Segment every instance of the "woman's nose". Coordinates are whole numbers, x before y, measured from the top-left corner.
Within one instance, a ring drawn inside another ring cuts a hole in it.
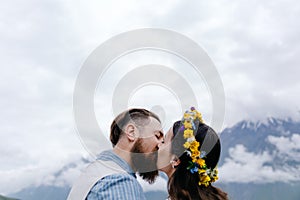
[[[163,138],[161,142],[159,142],[158,147],[160,148],[164,143],[164,139]]]

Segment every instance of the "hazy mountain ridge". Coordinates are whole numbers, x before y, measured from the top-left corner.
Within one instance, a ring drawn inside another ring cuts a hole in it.
[[[18,200],[14,198],[11,198],[0,195],[0,200]]]

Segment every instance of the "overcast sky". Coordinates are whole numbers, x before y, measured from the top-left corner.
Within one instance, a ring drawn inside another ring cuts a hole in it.
[[[0,58],[1,62],[0,97],[1,112],[0,117],[1,154],[0,159],[0,193],[8,193],[16,191],[32,184],[39,184],[41,179],[59,169],[68,162],[78,159],[79,155],[88,155],[77,134],[73,118],[72,97],[76,78],[84,62],[94,49],[113,36],[134,29],[147,27],[169,29],[185,35],[202,46],[213,61],[223,83],[226,100],[224,128],[244,119],[259,120],[270,116],[283,118],[288,117],[299,119],[300,105],[299,55],[300,51],[299,29],[300,5],[297,0],[283,0],[253,1],[235,0],[230,2],[223,0],[210,2],[206,1],[178,1],[174,0],[160,1],[69,1],[47,0],[43,1],[31,0],[25,1],[24,0],[0,1]],[[111,112],[111,98],[114,87],[127,71],[117,69],[124,62],[134,66],[145,64],[161,64],[175,67],[180,73],[184,71],[177,58],[156,52],[143,52],[143,55],[129,56],[115,64],[114,70],[101,80],[106,84],[103,91],[98,88],[95,101],[95,112],[101,128],[107,137],[109,124],[114,117]],[[173,120],[178,119],[182,113],[173,94],[158,85],[148,86],[142,87],[135,91],[130,91],[132,95],[128,103],[129,106],[142,106],[150,109],[157,105],[164,107],[166,120],[165,131]],[[186,72],[187,79],[194,86],[193,90],[202,94],[196,97],[203,108],[204,116],[209,120],[212,114],[209,92],[202,81],[193,84],[193,75]],[[242,147],[238,147],[239,152],[248,153]],[[144,96],[150,91],[155,91],[154,95]],[[8,180],[18,184],[8,185]],[[270,159],[266,154],[265,159]],[[103,101],[99,102],[100,97]]]

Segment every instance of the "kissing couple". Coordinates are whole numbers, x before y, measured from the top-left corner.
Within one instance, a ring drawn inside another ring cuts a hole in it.
[[[158,116],[154,113],[145,109],[137,108],[132,108],[121,113],[113,120],[110,130],[110,140],[113,146],[113,150],[107,150],[100,153],[96,161],[90,164],[75,183],[72,188],[67,200],[144,200],[146,199],[141,186],[137,180],[137,175],[149,183],[153,183],[161,170],[168,176],[168,200],[195,200],[203,199],[224,200],[228,199],[227,194],[220,189],[212,185],[218,178],[217,164],[219,160],[221,148],[219,137],[214,130],[203,122],[201,114],[193,107],[184,113],[182,119],[176,121],[166,134],[163,134],[161,122]]]

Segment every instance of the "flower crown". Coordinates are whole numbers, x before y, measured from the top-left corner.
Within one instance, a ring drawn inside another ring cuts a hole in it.
[[[183,125],[180,130],[184,130],[184,139],[186,139],[186,141],[183,146],[186,150],[185,151],[192,159],[192,161],[193,162],[189,161],[189,165],[187,168],[192,174],[197,173],[198,173],[199,177],[199,186],[203,185],[207,187],[210,183],[215,182],[218,178],[218,173],[217,166],[213,169],[208,168],[205,162],[206,155],[206,151],[199,151],[198,149],[200,145],[200,144],[195,138],[194,133],[197,129],[195,123],[197,120],[201,123],[204,123],[202,117],[201,113],[197,111],[194,107],[191,107],[190,111],[186,111],[184,114],[182,121]]]

